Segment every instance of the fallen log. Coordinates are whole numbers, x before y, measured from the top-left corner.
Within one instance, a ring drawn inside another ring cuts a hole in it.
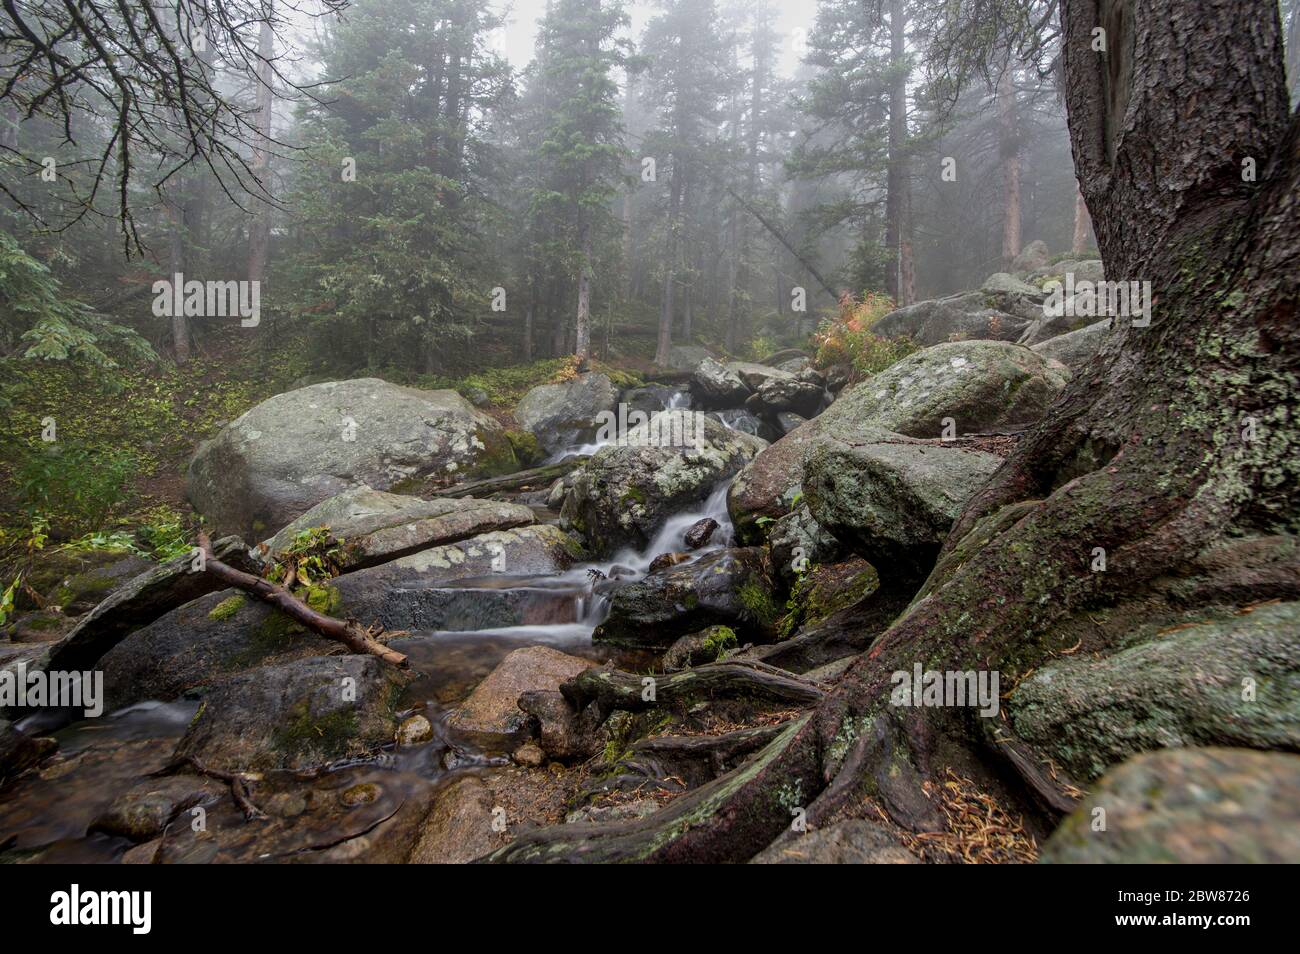
[[[328,616],[313,609],[286,589],[263,578],[239,570],[224,563],[213,554],[211,544],[205,533],[199,533],[198,542],[203,555],[203,571],[232,586],[260,599],[291,618],[326,638],[340,642],[356,653],[373,655],[400,668],[407,668],[409,664],[406,656],[378,642],[375,637],[383,632],[382,627],[363,628],[356,620],[350,618],[343,620]]]
[[[550,483],[574,470],[578,465],[589,458],[585,456],[576,456],[557,463],[544,465],[502,476],[455,485],[436,492],[438,496],[452,498],[477,497],[499,492],[514,490],[533,483],[543,482]]]
[[[621,710],[635,712],[676,702],[723,698],[742,698],[770,704],[800,708],[817,704],[825,694],[816,684],[779,669],[756,662],[729,661],[721,663],[713,663],[660,676],[643,676],[618,670],[591,668],[562,684],[560,691],[577,712],[595,700],[605,711]],[[647,691],[652,681],[653,692]]]

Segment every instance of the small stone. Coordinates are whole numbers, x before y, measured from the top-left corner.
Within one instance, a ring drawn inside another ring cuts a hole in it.
[[[373,783],[361,783],[353,786],[345,790],[340,797],[342,804],[349,807],[353,807],[376,801],[382,793],[381,787]]]
[[[432,725],[425,716],[417,714],[409,717],[402,722],[398,728],[396,735],[396,742],[399,747],[409,747],[430,741],[433,736]]]
[[[678,552],[670,552],[661,554],[655,557],[649,565],[648,572],[652,574],[664,569],[680,564],[689,560],[690,558],[689,554]]]
[[[540,767],[546,761],[546,755],[539,745],[533,742],[528,742],[518,748],[513,755],[513,760],[518,764],[530,768]]]
[[[707,517],[698,521],[687,530],[684,537],[685,543],[689,549],[698,549],[706,545],[719,526],[718,520]]]

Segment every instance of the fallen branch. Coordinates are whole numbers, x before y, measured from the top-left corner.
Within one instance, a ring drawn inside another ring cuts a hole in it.
[[[229,585],[247,592],[324,637],[340,642],[356,653],[373,655],[400,668],[407,668],[409,664],[406,656],[378,642],[375,637],[384,631],[381,627],[364,628],[354,619],[339,620],[316,611],[295,596],[290,591],[263,578],[241,571],[222,562],[213,555],[210,541],[205,533],[199,533],[198,542],[204,558],[204,571]]]

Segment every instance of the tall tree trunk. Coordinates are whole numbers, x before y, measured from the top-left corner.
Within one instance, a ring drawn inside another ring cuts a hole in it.
[[[260,25],[257,73],[257,133],[251,165],[252,171],[263,192],[270,192],[271,139],[273,124],[273,95],[271,60],[274,54],[274,34],[269,20]],[[269,251],[271,207],[263,202],[257,210],[249,234],[248,280],[259,282],[263,280]],[[268,19],[273,8],[268,6]]]
[[[1021,172],[1019,135],[1016,94],[1012,61],[1009,57],[997,84],[997,101],[1000,157],[1003,191],[1002,259],[1005,266],[1009,266],[1021,252]]]
[[[590,295],[591,247],[590,229],[584,224],[582,228],[581,247],[582,259],[578,275],[575,353],[580,362],[586,362],[590,356]]]
[[[530,283],[530,296],[525,315],[522,346],[522,359],[525,363],[533,361],[535,315],[537,307],[537,283],[534,278]]]
[[[665,245],[664,274],[656,353],[654,363],[661,366],[666,366],[672,342],[672,326],[674,314],[674,290],[678,252],[679,214],[681,179],[680,161],[674,156],[670,184],[670,199],[667,235]]]
[[[910,202],[910,164],[908,160],[907,73],[899,67],[907,60],[906,37],[907,19],[903,0],[890,0],[890,28],[891,62],[896,72],[890,87],[886,197],[886,245],[891,265],[886,281],[886,289],[899,305],[911,304],[914,300]]]
[[[1227,4],[1182,0],[1062,0],[1069,129],[1075,160],[1109,280],[1150,280],[1154,305],[1149,325],[1120,315],[1098,353],[971,501],[950,532],[936,567],[908,608],[858,656],[822,702],[739,768],[678,799],[648,818],[594,834],[551,829],[523,836],[501,854],[506,858],[588,859],[742,860],[789,830],[789,804],[778,793],[797,791],[811,828],[849,811],[875,813],[907,831],[942,831],[947,826],[928,795],[950,769],[972,776],[997,800],[1048,828],[1057,819],[1030,796],[1064,808],[1071,800],[1043,760],[1012,736],[1010,721],[992,725],[959,708],[890,706],[893,673],[921,664],[935,671],[997,670],[1003,686],[1013,685],[1087,634],[1090,654],[1116,650],[1132,627],[1097,625],[1098,610],[1168,626],[1201,608],[1300,598],[1288,542],[1300,510],[1300,426],[1288,408],[1300,365],[1300,114],[1289,118],[1277,6],[1272,0]],[[1241,534],[1262,537],[1286,569],[1278,573],[1240,548]],[[1263,174],[1258,184],[1241,181],[1242,156],[1256,156]],[[1093,27],[1106,29],[1108,56],[1092,51]],[[1108,552],[1108,572],[1093,572],[1091,556],[1097,546]],[[1177,580],[1178,606],[1160,596],[1167,580]],[[1253,441],[1242,433],[1247,418],[1259,422]]]
[[[185,194],[186,176],[179,175],[174,178],[174,189],[169,194],[166,205],[168,220],[169,255],[168,260],[168,281],[182,281],[186,265],[186,252],[187,214]],[[171,320],[174,359],[178,365],[186,365],[191,357],[191,326],[183,307],[174,308]]]

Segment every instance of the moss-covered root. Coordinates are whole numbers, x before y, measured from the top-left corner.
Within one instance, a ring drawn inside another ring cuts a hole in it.
[[[745,861],[767,845],[796,819],[821,784],[818,746],[807,744],[816,734],[810,731],[810,715],[792,721],[773,741],[735,770],[680,797],[646,818],[610,825],[561,825],[529,832],[483,861],[498,863],[593,863],[624,862],[714,863]]]
[[[562,685],[561,691],[576,711],[581,711],[594,701],[606,712],[617,710],[636,712],[655,707],[722,698],[745,699],[775,705],[801,707],[814,705],[822,699],[824,693],[816,684],[762,663],[728,662],[708,664],[662,676],[643,676],[617,670],[594,668],[585,671]]]

